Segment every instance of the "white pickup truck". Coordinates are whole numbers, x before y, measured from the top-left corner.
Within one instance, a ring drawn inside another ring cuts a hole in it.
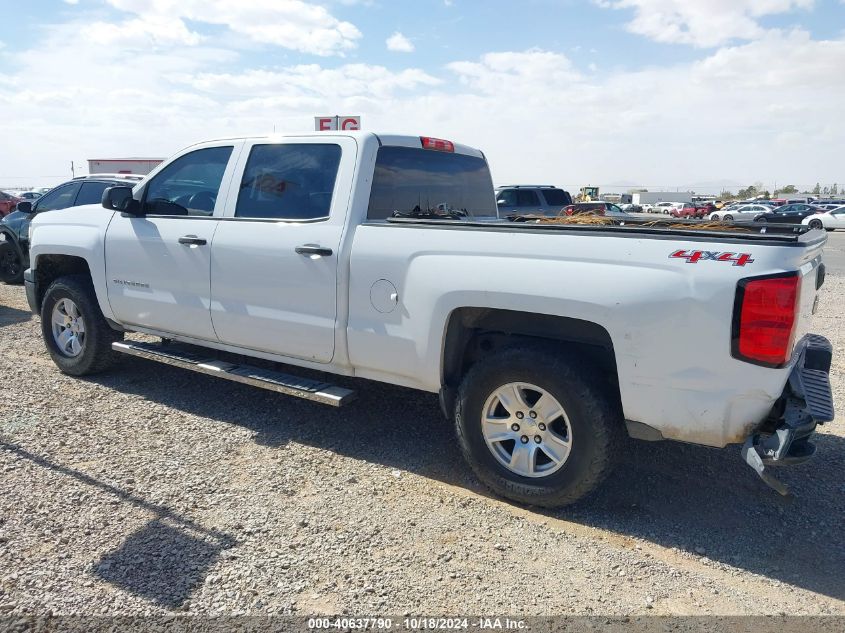
[[[439,394],[443,412],[455,421],[460,448],[479,478],[498,494],[529,505],[558,506],[575,501],[593,489],[608,472],[627,435],[646,440],[671,439],[717,447],[742,443],[742,455],[771,486],[787,493],[766,466],[802,462],[816,450],[808,440],[817,424],[834,418],[829,380],[831,344],[806,332],[824,276],[824,232],[803,227],[731,228],[719,231],[624,219],[605,226],[498,221],[490,171],[481,151],[440,139],[353,132],[217,140],[192,146],[167,161],[134,187],[118,186],[105,191],[103,203],[37,215],[31,227],[31,267],[24,275],[28,301],[41,320],[45,343],[60,371],[77,376],[103,370],[122,352],[336,406],[352,401],[354,391],[290,374],[291,366],[396,384]],[[124,331],[161,337],[161,344],[124,339]]]

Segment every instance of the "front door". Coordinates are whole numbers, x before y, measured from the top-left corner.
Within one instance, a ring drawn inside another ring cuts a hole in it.
[[[320,138],[287,139],[282,143],[257,142],[245,145],[238,173],[244,173],[236,193],[233,188],[230,206],[213,239],[211,267],[212,322],[220,341],[235,346],[324,363],[332,360],[337,313],[337,282],[339,250],[348,208],[357,148],[355,140],[347,137]]]
[[[115,318],[121,323],[208,340],[216,340],[210,317],[210,253],[212,240],[225,204],[226,193],[234,168],[234,145],[220,145],[191,150],[166,165],[136,195],[140,194],[142,215],[138,217],[116,213],[107,230],[105,247],[108,297]]]

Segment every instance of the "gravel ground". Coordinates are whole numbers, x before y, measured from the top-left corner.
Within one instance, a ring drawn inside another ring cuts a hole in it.
[[[821,430],[816,459],[781,474],[798,496],[789,504],[767,489],[741,461],[737,447],[719,450],[676,444],[631,442],[623,463],[599,492],[577,506],[555,512],[528,510],[488,496],[461,461],[450,424],[441,418],[435,396],[373,383],[356,383],[361,401],[340,411],[129,357],[108,375],[79,381],[59,374],[40,341],[38,320],[28,314],[22,287],[0,286],[0,375],[4,377],[0,416],[0,614],[249,614],[273,613],[590,615],[685,614],[845,614],[845,484],[842,479],[845,433],[842,415]],[[813,329],[829,337],[838,351],[832,377],[839,412],[845,404],[845,277],[830,275]]]

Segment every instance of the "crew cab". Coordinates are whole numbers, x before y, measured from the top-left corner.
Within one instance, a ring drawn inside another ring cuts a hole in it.
[[[739,442],[746,460],[767,483],[786,493],[767,466],[802,462],[815,452],[810,440],[816,426],[834,416],[828,377],[832,351],[828,341],[807,331],[823,278],[824,231],[772,225],[766,231],[655,221],[588,216],[499,221],[490,171],[481,151],[443,139],[358,132],[325,133],[217,140],[192,146],[172,157],[134,187],[116,186],[106,191],[101,206],[84,206],[39,215],[33,220],[26,297],[40,321],[45,345],[60,371],[77,376],[104,370],[123,353],[335,406],[350,405],[356,391],[324,381],[326,373],[380,381],[438,394],[443,412],[455,422],[457,443],[478,477],[499,495],[530,505],[561,506],[583,497],[605,478],[628,435],[645,440],[671,439],[718,447]],[[318,378],[293,376],[296,367],[319,371]],[[136,332],[161,338],[161,344],[129,336]]]

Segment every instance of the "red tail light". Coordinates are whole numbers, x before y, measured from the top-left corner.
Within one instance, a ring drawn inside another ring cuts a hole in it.
[[[793,349],[800,283],[800,279],[796,272],[785,275],[740,280],[737,291],[732,332],[732,352],[734,357],[756,364],[772,367],[780,367],[788,362]]]
[[[448,152],[454,152],[455,150],[453,142],[447,140],[429,137],[420,137],[423,149],[429,149]]]

